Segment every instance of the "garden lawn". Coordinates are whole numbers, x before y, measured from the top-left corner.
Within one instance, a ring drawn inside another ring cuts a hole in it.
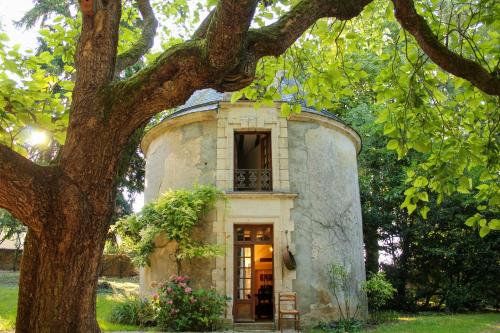
[[[370,328],[367,328],[358,333],[500,333],[500,313],[495,313],[460,314],[450,315],[431,313],[421,313],[414,316],[400,315],[396,320]],[[308,333],[327,333],[329,332],[316,328],[309,331]]]
[[[500,313],[484,313],[482,314],[462,314],[454,315],[422,314],[415,316],[402,316],[395,322],[380,325],[376,328],[362,331],[366,333],[500,333]],[[99,291],[97,299],[97,318],[102,331],[144,331],[144,328],[128,325],[114,324],[109,321],[109,317],[113,308],[131,296],[137,295],[138,284],[136,278],[121,279],[101,278],[99,282],[106,281],[111,285],[111,289]],[[18,273],[0,271],[0,330],[13,330],[15,322],[18,290]],[[314,329],[312,333],[320,333],[324,331]]]
[[[433,314],[431,315],[405,316],[400,317],[395,323],[383,324],[372,330],[367,331],[370,333],[500,333],[500,313],[484,313],[482,314],[468,314],[446,315]]]
[[[112,289],[98,292],[97,301],[97,320],[102,330],[107,331],[137,331],[145,329],[134,326],[110,323],[109,318],[113,307],[126,300],[127,298],[137,294],[138,288],[137,278],[127,278],[123,279],[111,278],[101,278],[99,282],[106,281],[111,285]],[[17,305],[19,272],[10,272],[0,271],[0,331],[5,330],[13,330],[15,323]]]

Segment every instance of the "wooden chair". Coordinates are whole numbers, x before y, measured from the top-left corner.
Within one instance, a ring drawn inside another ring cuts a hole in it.
[[[279,314],[278,323],[279,331],[283,332],[283,328],[282,321],[293,321],[296,331],[300,332],[300,314],[297,308],[297,294],[294,292],[280,292],[278,299],[278,316]]]

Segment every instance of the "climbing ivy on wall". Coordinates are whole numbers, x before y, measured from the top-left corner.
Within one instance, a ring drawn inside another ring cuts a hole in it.
[[[223,192],[212,186],[195,186],[193,190],[180,189],[167,191],[156,201],[145,205],[140,212],[128,216],[118,221],[114,228],[120,236],[122,241],[121,245],[132,257],[135,263],[141,266],[150,265],[149,256],[158,246],[164,246],[157,239],[163,234],[168,242],[174,241],[176,245],[175,257],[178,273],[181,268],[181,260],[199,257],[212,257],[222,253],[222,249],[217,244],[206,244],[193,238],[193,229],[202,223],[203,217],[213,209],[217,201],[226,199]]]

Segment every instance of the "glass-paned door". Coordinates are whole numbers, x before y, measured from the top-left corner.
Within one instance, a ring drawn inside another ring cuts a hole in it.
[[[254,319],[253,280],[253,245],[236,245],[235,248],[236,252],[235,265],[236,274],[235,279],[235,297],[235,319],[239,321],[251,321]]]
[[[272,225],[234,225],[234,304],[233,313],[235,322],[245,322],[259,320],[272,320],[274,315],[274,302],[273,291],[274,281],[273,277],[274,273],[273,261],[273,229]]]

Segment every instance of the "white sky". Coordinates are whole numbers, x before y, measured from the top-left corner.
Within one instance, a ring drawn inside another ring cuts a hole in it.
[[[2,24],[3,30],[9,35],[11,45],[16,44],[20,44],[23,50],[35,48],[36,44],[36,38],[37,34],[36,29],[29,30],[19,29],[15,28],[13,21],[19,20],[24,14],[27,11],[32,7],[32,0],[17,0],[13,1],[9,0],[0,0],[0,23]]]

